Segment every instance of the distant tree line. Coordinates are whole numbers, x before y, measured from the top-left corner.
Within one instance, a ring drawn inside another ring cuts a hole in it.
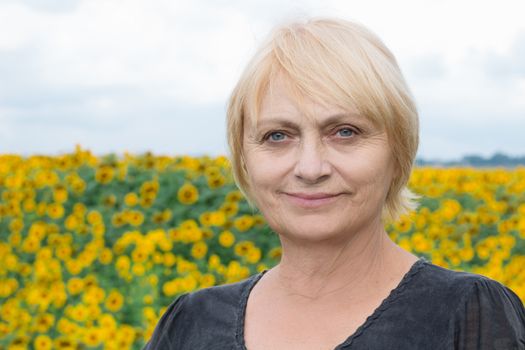
[[[460,166],[483,167],[508,167],[525,166],[525,156],[519,156],[515,157],[500,153],[495,153],[495,154],[487,158],[477,155],[467,155],[458,160],[450,160],[446,161],[436,160],[427,160],[420,158],[416,158],[416,166]]]

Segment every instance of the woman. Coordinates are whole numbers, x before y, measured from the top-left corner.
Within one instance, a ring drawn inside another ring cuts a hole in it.
[[[170,306],[159,322],[146,349],[241,349],[258,350],[285,349],[525,349],[525,310],[517,295],[502,284],[483,276],[441,268],[400,248],[389,237],[384,228],[385,220],[393,220],[415,207],[414,197],[406,187],[418,146],[418,120],[416,108],[393,55],[375,35],[358,24],[336,19],[314,19],[281,26],[275,29],[247,66],[231,97],[228,110],[228,137],[235,180],[248,200],[260,210],[282,242],[282,257],[278,265],[238,283],[213,287],[181,295]]]

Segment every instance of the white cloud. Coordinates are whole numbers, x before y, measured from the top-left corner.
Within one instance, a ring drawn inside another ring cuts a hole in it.
[[[30,44],[31,40],[34,35],[34,25],[26,25],[34,22],[39,15],[36,15],[25,6],[13,3],[0,3],[0,52],[14,50],[18,49]]]
[[[26,24],[24,28],[15,28],[22,38],[9,43],[11,49],[17,46],[32,46],[38,53],[39,79],[54,87],[140,86],[144,89],[153,89],[181,101],[205,103],[224,100],[238,75],[249,50],[255,45],[247,18],[234,11],[199,6],[199,1],[188,7],[179,6],[177,2],[165,1],[150,2],[140,1],[128,1],[124,7],[121,2],[92,0],[82,2],[75,11],[67,14],[44,12],[32,13],[26,8],[21,22]]]
[[[514,39],[519,28],[525,28],[522,18],[522,14],[525,10],[525,4],[520,0],[503,0],[498,2],[479,0],[466,0],[456,1],[452,0],[434,1],[406,0],[391,1],[371,0],[364,2],[337,0],[330,0],[332,10],[328,13],[352,18],[364,23],[379,35],[397,56],[403,56],[423,55],[429,52],[441,52],[447,60],[454,61],[460,60],[467,50],[472,48],[484,49],[489,48],[497,52],[505,51]]]
[[[525,31],[521,13],[525,12],[521,0],[485,1],[429,1],[401,0],[393,2],[381,0],[360,1],[332,0],[322,3],[315,1],[255,1],[197,0],[190,2],[166,0],[77,0],[67,3],[55,0],[44,3],[36,0],[0,0],[0,115],[3,119],[0,135],[14,135],[12,140],[27,140],[23,147],[19,141],[3,142],[3,147],[14,149],[42,149],[37,137],[23,136],[44,132],[50,149],[61,140],[60,134],[75,135],[97,147],[118,147],[154,145],[160,149],[174,139],[155,137],[155,126],[161,135],[168,127],[174,129],[179,150],[212,153],[225,151],[225,135],[216,131],[223,130],[226,99],[250,56],[272,25],[284,19],[304,15],[335,15],[362,22],[378,34],[395,54],[421,109],[422,133],[422,154],[434,155],[444,151],[443,142],[465,151],[478,147],[483,152],[492,146],[482,140],[456,135],[431,135],[432,131],[459,122],[464,127],[469,125],[475,135],[479,120],[493,128],[493,120],[525,129],[525,85],[522,68],[523,46],[518,34]],[[96,129],[119,130],[119,135],[102,140]],[[515,146],[515,133],[509,132],[497,142]],[[198,113],[205,113],[206,124],[200,123]],[[51,124],[48,128],[32,129],[31,125],[40,125]],[[138,137],[139,132],[145,132],[148,136]],[[147,117],[151,126],[143,124]],[[184,128],[193,132],[183,133]]]

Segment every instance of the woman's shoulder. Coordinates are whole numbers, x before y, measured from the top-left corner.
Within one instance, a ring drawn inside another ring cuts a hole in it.
[[[469,272],[452,270],[426,262],[421,270],[418,281],[412,290],[416,290],[422,308],[424,304],[436,306],[428,309],[448,314],[450,331],[454,336],[455,348],[476,349],[525,349],[525,309],[523,303],[515,292],[500,282],[483,275]]]
[[[508,293],[519,299],[517,295],[505,285],[484,275],[471,272],[454,270],[437,265],[423,259],[421,270],[418,275],[418,283],[425,285],[437,292],[448,293],[456,298],[463,296],[465,297],[474,292],[484,292],[488,293],[497,291],[503,293]]]
[[[166,310],[164,314],[172,314],[176,313],[180,315],[184,313],[190,313],[195,316],[202,312],[217,310],[223,307],[231,307],[238,303],[242,291],[246,285],[253,278],[251,277],[239,282],[208,287],[180,294],[172,301]]]
[[[200,344],[229,344],[233,342],[235,326],[237,324],[241,299],[254,281],[261,274],[256,274],[238,282],[209,287],[181,294],[174,299],[161,317],[145,349],[186,348],[191,344],[197,348],[203,348],[195,345]]]
[[[394,339],[404,333],[413,344],[404,348],[425,348],[423,344],[432,344],[433,349],[525,349],[525,312],[522,302],[514,292],[501,283],[483,275],[464,271],[458,271],[441,267],[422,258],[410,271],[400,284],[380,307],[374,327],[376,331],[368,334],[380,333],[389,339]],[[373,341],[370,337],[365,341]],[[401,316],[403,322],[399,322]]]
[[[184,302],[187,307],[195,308],[195,307],[207,309],[210,308],[230,307],[237,308],[244,292],[245,294],[252,284],[253,284],[254,280],[258,278],[260,274],[255,274],[237,282],[218,285],[204,288],[187,293],[184,296],[185,301]]]
[[[451,319],[451,314],[473,291],[476,285],[488,285],[488,288],[505,288],[497,282],[489,279],[490,278],[478,274],[462,271],[453,270],[436,265],[424,258],[420,258],[405,276],[401,282],[391,294],[383,307],[390,310],[393,315],[401,309],[408,313],[414,320],[439,319],[443,321]]]
[[[431,296],[438,300],[442,301],[447,298],[459,305],[466,302],[470,299],[474,298],[478,295],[482,295],[494,301],[498,298],[503,299],[514,306],[523,308],[523,304],[517,294],[507,286],[498,281],[481,274],[471,272],[454,270],[436,265],[424,259],[423,260],[418,275],[415,279],[412,291]]]
[[[522,324],[525,324],[525,310],[522,302],[516,293],[500,282],[483,275],[471,272],[454,270],[436,265],[422,258],[411,271],[409,275],[398,288],[395,300],[401,297],[405,302],[391,304],[409,308],[411,313],[424,317],[451,319],[451,316],[462,317],[464,313],[472,312],[476,305],[487,310],[500,308],[501,312],[507,312],[513,315],[512,317],[521,319]]]

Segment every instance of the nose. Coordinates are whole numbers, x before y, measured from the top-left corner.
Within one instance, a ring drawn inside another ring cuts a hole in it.
[[[305,140],[297,150],[296,162],[294,170],[294,175],[303,181],[310,184],[314,184],[322,181],[330,176],[332,170],[326,156],[326,150],[321,141],[317,141]]]

